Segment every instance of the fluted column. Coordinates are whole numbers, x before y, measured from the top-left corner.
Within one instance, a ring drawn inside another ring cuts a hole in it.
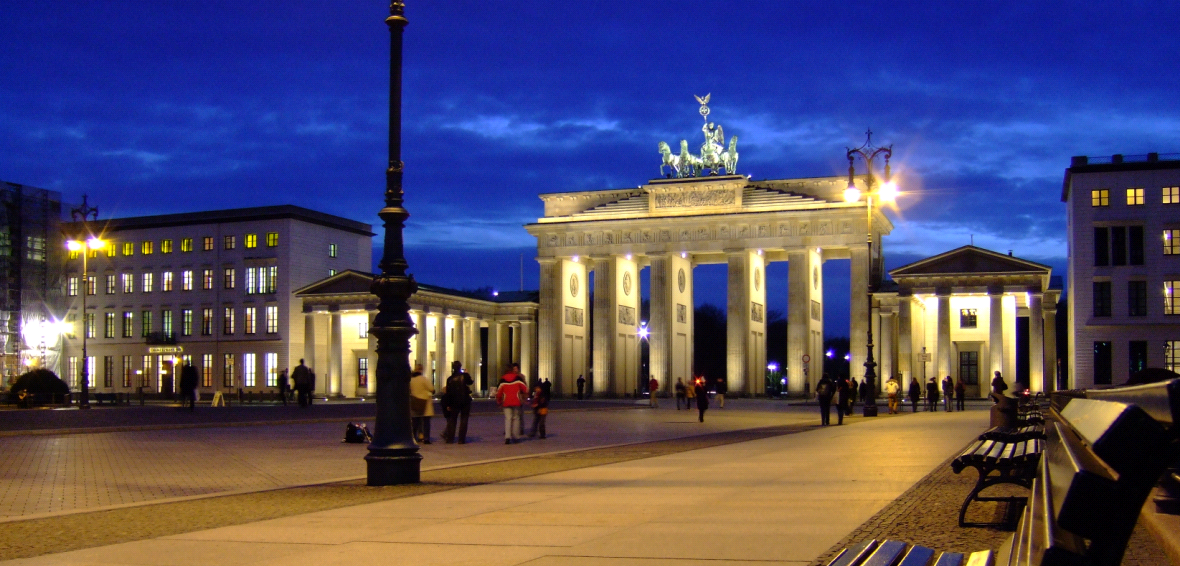
[[[426,374],[430,370],[427,366],[428,358],[428,314],[424,311],[418,311],[415,315],[414,320],[417,332],[414,338],[415,342],[415,358],[413,368]]]
[[[343,358],[342,351],[343,337],[341,314],[333,311],[330,315],[330,342],[327,393],[331,395],[342,395],[342,375],[343,371],[342,362]]]
[[[447,365],[448,353],[448,335],[446,326],[447,314],[440,313],[435,316],[435,367],[433,373],[427,367],[427,375],[431,377],[437,390],[445,378],[442,376]]]
[[[990,380],[996,371],[1004,372],[1004,343],[1003,298],[1003,287],[989,287],[989,369],[984,376],[981,376],[981,394],[986,394],[990,388],[983,383],[990,383]]]
[[[1044,349],[1044,325],[1042,307],[1042,293],[1038,290],[1029,293],[1029,388],[1034,392],[1044,391],[1045,362]]]
[[[521,371],[531,379],[540,379],[536,373],[536,360],[537,356],[535,339],[536,325],[531,321],[522,321],[518,324],[520,348],[518,359],[521,366]],[[562,383],[551,381],[553,395],[563,395],[568,393],[562,390]]]
[[[453,352],[451,356],[452,361],[459,361],[466,364],[466,351],[467,346],[466,342],[467,332],[467,319],[462,316],[458,316],[453,320],[454,328],[453,334],[454,336]],[[446,367],[442,368],[441,377],[441,381],[445,383],[446,377],[450,375],[451,371],[451,365],[449,362]]]
[[[951,331],[950,295],[951,291],[948,289],[937,289],[937,377],[936,381],[940,381],[945,376],[950,374],[951,360],[951,341],[950,337]]]
[[[1057,354],[1056,331],[1056,304],[1051,301],[1043,301],[1042,307],[1043,315],[1044,349],[1044,365],[1045,369],[1044,378],[1044,390],[1047,395],[1057,389]]]
[[[900,291],[899,295],[898,316],[898,370],[903,388],[907,388],[910,381],[914,374],[913,365],[912,312],[912,297],[909,291]]]
[[[880,354],[878,358],[880,369],[880,373],[877,385],[880,389],[882,383],[895,376],[894,372],[893,355],[894,328],[893,321],[893,312],[883,310],[880,314],[880,330],[878,334],[880,337]]]
[[[306,312],[304,318],[305,322],[304,331],[304,349],[303,358],[307,366],[314,368],[316,363],[315,357],[316,347],[315,312]]]
[[[522,347],[521,334],[521,325],[517,322],[509,323],[509,328],[511,329],[512,337],[511,359],[512,363],[517,363],[521,364],[523,373]],[[525,375],[531,380],[536,378],[537,376],[525,373]]]
[[[540,268],[539,282],[540,286],[540,305],[538,323],[538,378],[548,378],[553,382],[557,382],[562,346],[561,342],[562,306],[562,289],[561,284],[562,272],[559,260],[552,258],[537,258]],[[488,383],[499,377],[491,372],[492,347],[491,342],[493,333],[489,324],[489,341],[487,367]]]
[[[592,258],[591,264],[594,276],[594,291],[592,328],[593,338],[592,364],[595,374],[595,392],[609,392],[622,395],[632,392],[615,373],[615,337],[616,317],[615,308],[616,302],[615,262],[613,257],[605,256]]]
[[[673,320],[672,316],[673,290],[669,280],[670,258],[662,255],[650,256],[650,318],[648,326],[649,332],[649,373],[659,381],[661,388],[667,391],[675,379],[670,379],[673,373],[671,352],[672,348],[672,332]]]
[[[728,268],[727,299],[727,378],[729,390],[735,392],[746,391],[748,377],[748,349],[750,316],[749,265],[749,252],[745,250],[727,252]]]

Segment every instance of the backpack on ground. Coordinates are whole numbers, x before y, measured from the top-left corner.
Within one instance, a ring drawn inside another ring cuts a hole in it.
[[[366,425],[362,423],[350,423],[347,424],[344,438],[341,442],[350,443],[372,443],[372,437]]]

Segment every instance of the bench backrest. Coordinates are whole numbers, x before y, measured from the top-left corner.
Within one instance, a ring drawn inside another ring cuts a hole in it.
[[[1046,443],[1040,471],[1027,511],[1017,532],[1028,534],[1027,561],[1043,565],[1061,563],[1088,563],[1097,566],[1115,566],[1119,564],[1143,503],[1166,468],[1175,438],[1171,426],[1172,417],[1158,421],[1154,415],[1174,415],[1180,408],[1180,395],[1172,395],[1180,386],[1178,379],[1174,385],[1156,384],[1155,389],[1130,391],[1128,395],[1120,395],[1117,390],[1107,390],[1098,395],[1069,398],[1046,427]],[[1139,404],[1152,407],[1151,413]]]

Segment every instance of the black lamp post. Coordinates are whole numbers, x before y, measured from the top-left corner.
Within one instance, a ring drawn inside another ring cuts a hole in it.
[[[848,186],[844,193],[846,202],[858,202],[862,193],[854,184],[854,161],[857,155],[865,162],[866,172],[865,178],[867,222],[868,282],[866,291],[867,313],[867,357],[865,363],[864,382],[868,388],[869,398],[864,404],[864,416],[877,416],[878,412],[876,401],[876,364],[873,353],[872,310],[872,296],[875,289],[876,278],[874,269],[872,217],[875,197],[878,202],[891,201],[896,197],[896,186],[891,180],[889,160],[892,153],[892,145],[885,147],[876,147],[871,145],[871,130],[868,130],[866,141],[861,147],[846,150],[849,164],[848,177]],[[879,157],[884,157],[884,181],[878,188],[873,166],[874,160]]]
[[[421,456],[411,430],[409,403],[410,368],[409,364],[410,338],[417,333],[409,315],[408,299],[417,289],[416,283],[408,272],[403,245],[404,224],[409,215],[403,206],[403,164],[400,159],[402,46],[403,30],[408,22],[404,16],[404,3],[400,0],[392,0],[389,17],[385,20],[391,34],[388,163],[386,174],[385,205],[378,214],[384,223],[384,250],[379,266],[382,272],[372,281],[371,292],[379,298],[378,312],[369,331],[376,336],[376,415],[373,440],[368,447],[367,464],[367,484],[371,486],[393,485],[419,482]]]
[[[84,232],[88,237],[84,240],[67,240],[67,248],[71,251],[81,254],[83,264],[79,287],[82,295],[81,314],[82,338],[82,353],[79,388],[80,393],[79,408],[84,409],[90,409],[88,384],[89,378],[89,370],[87,344],[88,334],[90,330],[87,309],[87,302],[86,298],[89,293],[88,257],[91,249],[95,250],[103,248],[107,245],[105,241],[91,235],[87,226],[87,221],[92,217],[97,220],[98,209],[88,205],[87,195],[83,195],[83,202],[79,207],[71,209],[71,216],[74,221],[80,221]]]

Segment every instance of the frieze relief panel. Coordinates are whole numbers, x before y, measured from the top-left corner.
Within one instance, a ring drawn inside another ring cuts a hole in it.
[[[636,326],[636,322],[635,317],[636,311],[633,307],[621,305],[620,304],[618,314],[619,324],[630,326]]]
[[[655,208],[682,208],[716,206],[734,205],[736,201],[735,191],[727,189],[714,189],[701,191],[659,193],[655,193]]]
[[[840,234],[849,234],[853,233],[853,224],[851,220],[842,220],[840,223]]]
[[[687,324],[687,308],[685,304],[677,303],[676,308],[676,318],[678,323],[682,323]]]
[[[564,321],[566,325],[582,327],[584,324],[584,314],[583,309],[566,305],[564,313]]]
[[[785,222],[778,224],[778,236],[782,237],[786,237],[792,235],[790,223]]]
[[[751,303],[751,321],[761,323],[764,317],[763,313],[764,305],[757,303]]]
[[[822,321],[823,319],[822,305],[818,302],[813,300],[811,303],[811,318],[816,321]]]
[[[811,230],[812,228],[810,221],[800,221],[798,224],[797,231],[796,235],[801,236],[810,236],[812,232]]]

